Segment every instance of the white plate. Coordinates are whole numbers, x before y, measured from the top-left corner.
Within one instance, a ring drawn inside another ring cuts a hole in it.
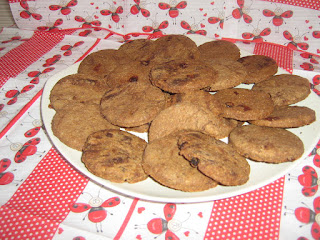
[[[304,155],[299,159],[293,162],[277,164],[271,164],[248,161],[251,167],[251,171],[249,180],[245,185],[231,187],[221,186],[201,192],[189,193],[175,190],[162,186],[149,178],[146,180],[135,184],[121,183],[115,183],[105,180],[90,173],[81,161],[81,152],[70,148],[61,142],[53,134],[51,127],[51,122],[54,115],[55,111],[49,107],[50,102],[49,98],[51,90],[56,83],[63,77],[70,74],[76,73],[79,65],[79,62],[62,71],[50,78],[45,85],[41,102],[41,113],[43,122],[50,139],[61,154],[76,168],[85,175],[100,184],[111,190],[127,195],[150,201],[163,202],[188,203],[202,202],[226,198],[249,192],[272,182],[276,180],[284,175],[302,161],[312,150],[320,137],[320,98],[313,92],[304,100],[295,105],[306,106],[316,111],[317,120],[310,125],[294,129],[289,130],[301,138],[305,147]],[[209,40],[206,38],[196,36],[192,38],[198,45]],[[134,133],[143,139],[147,140],[147,135]],[[250,55],[241,50],[241,56]],[[280,69],[278,73],[288,73],[284,70]],[[248,87],[246,84],[240,87]]]

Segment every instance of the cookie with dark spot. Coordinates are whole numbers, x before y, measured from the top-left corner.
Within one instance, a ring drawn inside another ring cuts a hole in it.
[[[257,83],[263,81],[277,73],[278,69],[278,66],[275,60],[270,57],[262,55],[251,55],[249,56],[243,57],[238,60],[246,69],[247,71],[247,76],[244,82],[242,82],[248,84]]]
[[[154,45],[155,53],[152,59],[151,58],[151,63],[154,65],[165,62],[173,60],[192,60],[199,59],[200,53],[196,44],[191,39],[186,36],[182,35],[177,35],[173,34],[171,35],[167,35],[160,38],[154,41]]]
[[[124,64],[120,64],[112,70],[109,74],[105,76],[104,81],[110,88],[112,88],[131,82],[143,82],[149,84],[151,84],[149,78],[149,73],[151,68],[150,66],[146,66],[142,64],[138,61],[131,61],[131,62]]]
[[[218,100],[217,101],[213,95],[205,91],[200,90],[196,90],[194,91],[189,91],[182,93],[178,93],[171,96],[171,102],[172,104],[185,103],[189,103],[202,106],[204,108],[208,109],[214,113],[218,115],[220,114],[222,110],[222,106],[220,102]]]
[[[115,125],[123,127],[135,127],[143,125],[151,122],[157,115],[161,111],[165,108],[166,104],[166,99],[165,94],[158,88],[150,84],[142,83],[144,82],[130,82],[124,85],[119,86],[112,89],[106,92],[103,96],[100,103],[101,111],[102,115],[110,122]]]
[[[288,128],[295,128],[300,127],[311,124],[312,123],[316,120],[315,111],[307,107],[301,106],[280,106],[275,108],[273,112],[267,117],[263,119],[256,120],[250,121],[250,123],[255,125],[271,127]]]
[[[248,181],[250,172],[250,165],[244,157],[240,155],[229,145],[206,134],[199,132],[187,132],[180,135],[178,141],[178,146],[180,150],[179,154],[185,157],[189,161],[191,166],[198,168],[199,171],[223,185],[231,186],[242,185]]]
[[[68,104],[63,107],[57,111],[52,120],[52,130],[54,135],[62,142],[68,146],[79,151],[82,151],[82,148],[88,136],[92,133],[100,130],[107,129],[119,129],[119,127],[113,125],[103,118],[100,112],[100,108],[98,104],[93,104],[76,103],[72,104]]]
[[[127,55],[120,51],[113,49],[103,49],[105,50],[100,50],[96,52],[94,52],[85,57],[81,63],[80,64],[78,69],[78,73],[86,74],[89,76],[96,76],[101,77],[101,81],[103,81],[103,77],[110,73],[112,70],[120,64],[124,64],[130,62],[131,60]]]
[[[255,161],[262,162],[274,163],[291,162],[298,159],[303,155],[304,151],[304,147],[303,143],[298,136],[285,129],[279,128],[275,128],[265,127],[253,125],[246,125],[236,128],[230,133],[229,138],[229,142],[236,150],[239,154],[245,157]]]
[[[160,184],[170,188],[187,192],[197,192],[207,190],[217,186],[217,182],[206,176],[190,165],[188,161],[185,160],[183,156],[179,155],[179,151],[177,143],[179,134],[172,134],[161,138],[160,138],[148,143],[143,156],[143,168],[148,175]]]
[[[297,75],[285,74],[276,75],[271,77],[264,81],[256,84],[252,87],[252,90],[258,90],[263,91],[269,94],[274,102],[275,106],[281,106],[293,104],[303,100],[308,97],[311,91],[310,88],[310,83],[308,79],[301,77]]]
[[[216,77],[209,86],[204,89],[206,91],[211,91],[209,92],[217,91],[223,89],[235,87],[244,82],[247,76],[247,72],[244,66],[240,63],[236,61],[227,59],[212,59],[214,60],[209,60],[205,62],[208,66],[212,67],[217,73]]]
[[[160,138],[175,132],[183,130],[189,130],[200,131],[219,139],[227,137],[231,130],[238,125],[237,121],[233,121],[222,117],[218,115],[207,109],[195,104],[181,102],[181,103],[172,105],[172,106],[167,108],[162,111],[155,117],[150,126],[149,131],[149,141],[152,141],[158,138]]]
[[[143,153],[147,144],[144,140],[134,135],[124,131],[111,129],[106,129],[90,134],[85,143],[81,160],[89,171],[93,174],[104,179],[106,179],[112,182],[121,183],[125,182],[130,183],[134,183],[142,181],[149,177],[145,173],[142,167],[142,161]]]
[[[248,89],[240,88],[234,88],[230,89],[224,89],[219,91],[213,95],[215,99],[221,103],[222,107],[222,112],[221,114],[223,117],[230,118],[242,121],[253,120],[264,118],[268,116],[272,113],[274,109],[274,105],[272,100],[268,94],[262,91],[253,91]]]
[[[215,59],[221,59],[238,60],[240,57],[240,50],[234,43],[224,40],[214,40],[216,41],[212,41],[201,44],[198,48],[200,52],[200,58],[205,61]]]
[[[160,64],[153,67],[150,72],[150,80],[152,84],[156,86],[165,91],[172,93],[179,93],[192,90],[199,90],[207,87],[215,80],[217,72],[212,68],[203,64],[203,62],[194,60],[192,61],[180,60],[175,61],[171,61]]]
[[[52,107],[56,110],[62,108],[65,104],[74,103],[88,103],[99,104],[102,96],[108,88],[95,78],[90,76],[86,74],[73,74],[62,78],[55,85],[52,89],[50,95],[50,102]]]

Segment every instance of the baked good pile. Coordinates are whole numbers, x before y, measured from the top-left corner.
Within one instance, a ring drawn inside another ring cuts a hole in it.
[[[204,191],[218,185],[235,186],[244,184],[250,179],[250,161],[264,162],[272,164],[294,161],[304,154],[304,146],[300,138],[286,129],[310,125],[316,119],[314,110],[307,107],[293,105],[307,98],[310,93],[309,80],[296,75],[285,74],[275,75],[279,69],[276,61],[269,57],[261,55],[240,56],[240,50],[235,44],[224,40],[217,40],[206,42],[198,46],[189,38],[183,35],[167,35],[156,40],[138,39],[124,43],[118,50],[111,49],[101,50],[90,54],[80,63],[78,72],[60,79],[52,89],[50,95],[50,105],[56,112],[52,122],[52,130],[54,135],[67,146],[82,152],[82,161],[90,172],[99,177],[118,183],[136,183],[151,178],[160,184],[173,189],[188,192]],[[148,142],[141,138],[132,132],[146,133]]]

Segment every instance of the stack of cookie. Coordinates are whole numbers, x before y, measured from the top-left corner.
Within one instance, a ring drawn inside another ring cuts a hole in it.
[[[240,50],[235,44],[222,40],[211,41],[198,46],[189,38],[183,35],[168,35],[154,41],[143,39],[134,40],[124,44],[117,50],[101,50],[87,56],[79,66],[78,73],[64,77],[53,87],[50,96],[51,105],[56,111],[52,124],[53,134],[68,146],[83,152],[82,161],[90,172],[102,178],[115,182],[135,183],[150,177],[160,184],[178,190],[190,192],[203,191],[219,185],[232,186],[245,184],[249,180],[250,170],[249,160],[273,163],[278,163],[297,160],[305,151],[302,141],[286,129],[310,124],[315,121],[315,113],[312,109],[291,105],[308,97],[310,93],[309,81],[301,77],[287,74],[277,75],[278,67],[276,62],[270,57],[259,55],[240,57]],[[149,142],[128,131],[144,133]],[[252,89],[242,88],[240,84],[253,85]]]

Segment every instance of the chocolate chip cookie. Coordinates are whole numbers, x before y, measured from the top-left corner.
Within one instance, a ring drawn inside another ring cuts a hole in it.
[[[103,96],[100,103],[102,115],[111,123],[118,126],[125,127],[135,127],[143,125],[151,122],[155,118],[157,114],[165,108],[166,104],[166,99],[165,94],[158,88],[152,85],[141,82],[130,82],[128,83],[114,88],[106,92]]]
[[[304,146],[302,140],[294,134],[285,129],[279,128],[275,128],[265,127],[253,125],[246,125],[236,128],[230,133],[229,138],[229,142],[236,150],[239,154],[245,157],[255,161],[262,162],[274,163],[291,162],[299,158],[303,155],[304,150]]]
[[[187,132],[180,135],[178,141],[178,146],[180,150],[179,154],[185,157],[190,163],[194,167],[207,176],[215,180],[222,185],[234,186],[243,184],[247,182],[249,178],[250,166],[245,158],[241,156],[229,145],[206,134],[199,132]]]
[[[100,108],[98,104],[73,103],[75,104],[68,104],[63,107],[57,111],[53,118],[52,123],[52,130],[54,135],[59,138],[59,140],[68,146],[79,151],[82,151],[82,148],[88,136],[92,133],[100,130],[107,129],[118,129],[120,128],[113,125],[103,118],[100,112]]]
[[[249,56],[243,57],[238,60],[246,69],[247,71],[247,76],[244,82],[242,82],[248,84],[257,83],[263,81],[277,73],[278,69],[278,66],[275,60],[270,57],[262,55],[251,55]]]
[[[215,114],[211,111],[198,105],[193,104],[189,103],[179,103],[172,106],[163,110],[155,117],[150,126],[149,131],[149,141],[152,141],[156,139],[170,134],[177,131],[184,130],[191,130],[200,131],[219,139],[226,137],[230,132],[234,128],[239,124],[235,121],[229,120]]]
[[[240,88],[233,88],[231,89],[224,89],[219,91],[213,95],[215,99],[221,103],[222,107],[222,112],[221,114],[223,117],[230,118],[242,121],[252,120],[264,118],[268,116],[273,112],[274,106],[273,102],[269,95],[262,91],[253,91],[248,89]]]
[[[50,101],[51,107],[57,110],[61,108],[66,104],[73,103],[88,103],[99,104],[102,96],[108,88],[100,83],[96,78],[90,77],[86,74],[73,74],[65,77],[59,80],[52,89],[50,95]]]
[[[209,91],[212,92],[224,89],[235,87],[244,82],[247,76],[247,71],[244,66],[240,63],[236,61],[228,59],[212,59],[214,60],[210,60],[206,61],[206,64],[214,69],[217,73],[216,78],[211,83],[208,87],[204,88],[205,91]]]
[[[160,64],[152,68],[150,72],[150,80],[152,84],[167,92],[172,93],[179,93],[191,90],[199,90],[208,87],[215,80],[217,73],[214,69],[210,67],[205,65],[200,61],[195,60],[191,61],[183,60],[179,60],[175,61],[171,61]]]
[[[194,60],[200,58],[200,53],[196,44],[191,39],[186,36],[182,35],[171,34],[161,37],[154,41],[155,54],[151,60],[152,64],[156,65],[156,64],[165,62],[173,60]]]
[[[248,121],[252,124],[262,126],[270,127],[289,128],[293,128],[300,127],[311,124],[312,123],[316,120],[315,111],[307,107],[301,106],[278,106],[280,107],[275,107],[274,111],[267,117],[262,119],[250,121]]]
[[[214,40],[216,41],[212,41],[201,44],[198,48],[200,52],[200,55],[201,59],[205,61],[215,59],[221,59],[238,60],[240,57],[240,50],[234,43],[224,40]]]
[[[143,168],[148,175],[162,185],[178,190],[189,192],[194,192],[203,191],[217,186],[217,182],[199,172],[197,168],[192,167],[189,163],[183,156],[179,155],[179,149],[177,143],[179,134],[171,134],[148,143],[143,156]]]
[[[297,75],[285,74],[276,75],[271,77],[264,81],[256,84],[252,87],[252,90],[257,90],[264,91],[270,95],[276,106],[280,106],[293,104],[303,100],[309,95],[311,91],[310,88],[310,84],[308,79],[301,77]]]
[[[78,69],[78,73],[86,74],[89,76],[94,76],[101,77],[101,81],[102,80],[104,79],[102,78],[112,71],[119,64],[124,64],[132,60],[127,56],[127,55],[120,51],[113,49],[104,49],[90,54],[86,57],[83,60],[80,64]]]
[[[87,139],[83,148],[83,152],[81,160],[90,172],[97,176],[111,181],[112,182],[121,183],[125,182],[130,183],[134,183],[142,181],[149,177],[145,173],[142,167],[142,159],[144,150],[147,144],[144,140],[134,135],[124,131],[111,129],[103,130],[91,134]]]

